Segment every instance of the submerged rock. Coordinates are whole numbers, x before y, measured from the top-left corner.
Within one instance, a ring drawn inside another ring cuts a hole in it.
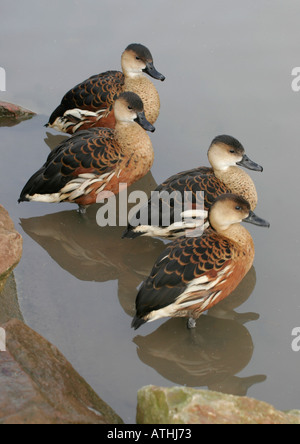
[[[138,424],[300,424],[300,412],[296,411],[285,413],[277,410],[272,406],[266,403],[251,398],[234,396],[205,390],[198,390],[184,387],[164,388],[149,386],[141,389],[138,394],[137,421]]]
[[[0,126],[13,126],[17,124],[21,121],[26,120],[32,118],[35,114],[35,113],[20,106],[6,102],[1,102],[0,100]]]
[[[19,320],[12,320],[1,326],[6,334],[6,351],[0,353],[0,424],[122,424],[122,421],[110,407],[101,399],[75,370],[58,349]]]
[[[19,262],[22,255],[23,243],[21,235],[15,230],[14,224],[9,215],[7,211],[0,204],[0,294],[3,289],[5,285],[7,279]]]

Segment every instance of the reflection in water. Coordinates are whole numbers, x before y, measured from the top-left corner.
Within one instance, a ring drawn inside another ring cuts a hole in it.
[[[253,352],[253,342],[247,329],[236,321],[219,319],[204,315],[200,318],[195,331],[190,331],[186,328],[184,320],[176,318],[169,320],[153,333],[145,337],[137,336],[134,341],[138,348],[137,352],[141,361],[153,368],[166,379],[178,385],[186,385],[190,387],[201,387],[206,386],[211,390],[243,396],[247,394],[248,389],[254,384],[264,381],[266,377],[262,375],[256,375],[244,378],[234,376],[247,366],[251,359]]]
[[[214,309],[210,310],[208,315],[200,317],[195,330],[190,332],[186,327],[184,319],[172,319],[166,322],[153,333],[145,337],[137,336],[134,341],[138,348],[137,352],[141,361],[153,368],[161,375],[174,383],[194,387],[201,387],[206,386],[211,390],[243,396],[247,394],[248,389],[253,385],[264,381],[267,377],[263,375],[255,375],[243,378],[235,376],[249,364],[253,353],[253,343],[249,332],[243,323],[252,320],[258,319],[258,315],[254,313],[237,314],[233,309],[242,304],[251,294],[255,286],[255,271],[253,267],[235,292],[228,298],[220,303],[218,310]]]
[[[47,251],[50,256],[65,270],[80,280],[85,281],[105,282],[118,279],[119,285],[119,294],[120,302],[125,312],[131,315],[133,311],[137,288],[150,272],[155,261],[165,247],[164,243],[160,240],[148,238],[141,238],[134,241],[121,238],[125,227],[99,227],[96,222],[96,213],[100,206],[94,205],[89,208],[86,216],[82,216],[76,211],[65,211],[53,214],[21,220],[21,226],[26,233]],[[149,174],[137,184],[130,188],[129,192],[133,191],[138,188],[149,193],[156,185],[153,176]]]
[[[33,118],[32,114],[27,116],[23,115],[25,116],[15,118],[10,116],[2,116],[0,119],[0,127],[13,127],[19,124],[24,121],[29,120]]]
[[[45,144],[48,146],[51,151],[55,148],[61,143],[68,139],[69,137],[70,136],[59,134],[53,134],[49,132],[46,132],[46,136],[47,136],[44,140]]]
[[[69,136],[67,136],[64,134],[54,134],[47,132],[46,133],[47,137],[45,137],[44,141],[46,145],[50,148],[50,152],[51,151],[63,142],[68,139],[69,139]]]
[[[21,220],[21,226],[26,233],[47,251],[50,256],[65,270],[80,280],[86,281],[105,282],[118,279],[120,288],[119,295],[121,304],[124,310],[130,315],[133,311],[134,298],[137,292],[137,286],[148,276],[157,257],[165,247],[162,241],[142,237],[138,242],[127,242],[121,238],[124,227],[112,227],[100,228],[96,222],[96,215],[92,218],[89,210],[88,218],[84,219],[77,211],[66,211],[44,216]]]

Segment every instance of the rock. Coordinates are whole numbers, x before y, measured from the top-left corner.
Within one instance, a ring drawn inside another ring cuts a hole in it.
[[[105,404],[58,350],[50,343],[19,320],[12,320],[2,326],[6,333],[6,352],[0,352],[0,424],[123,424],[121,420],[110,407]]]
[[[23,317],[20,308],[18,300],[17,289],[15,280],[13,272],[7,280],[6,284],[0,294],[0,324],[5,323],[14,318],[16,318],[23,321]]]
[[[20,106],[6,102],[0,102],[0,126],[13,126],[17,124],[21,121],[26,120],[32,118],[35,114],[35,113]]]
[[[272,406],[266,403],[251,398],[234,396],[205,390],[198,390],[184,387],[164,388],[149,386],[141,389],[138,394],[137,421],[138,424],[300,424],[300,412],[294,411],[286,413],[277,410]]]
[[[3,289],[5,285],[7,279],[13,270],[17,265],[21,259],[22,253],[23,243],[21,235],[16,231],[13,223],[7,211],[0,205],[0,294]]]

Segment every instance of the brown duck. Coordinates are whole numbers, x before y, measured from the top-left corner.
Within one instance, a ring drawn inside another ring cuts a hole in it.
[[[118,195],[119,189],[119,184],[125,184],[129,186],[146,175],[153,165],[154,155],[151,141],[145,130],[151,131],[155,130],[145,117],[142,100],[135,93],[125,92],[120,95],[113,105],[116,122],[115,130],[110,129],[96,128],[80,132],[64,142],[51,152],[44,166],[28,181],[21,194],[19,201],[34,201],[55,203],[60,202],[66,202],[77,203],[83,211],[85,207],[96,202],[101,192],[108,191]]]
[[[141,288],[136,299],[136,315],[133,320],[132,327],[136,329],[146,322],[151,322],[166,317],[189,317],[188,325],[189,329],[195,327],[196,321],[203,312],[209,309],[231,294],[249,271],[253,263],[255,252],[254,245],[251,235],[240,223],[243,221],[269,228],[269,223],[257,217],[251,210],[250,204],[243,198],[234,194],[226,194],[217,198],[210,210],[209,215],[210,226],[201,237],[188,238],[182,237],[170,244],[158,259],[150,275]]]
[[[235,193],[245,198],[250,204],[252,211],[256,208],[258,198],[255,184],[251,178],[240,166],[256,171],[263,171],[262,167],[249,159],[242,144],[236,139],[227,135],[220,135],[213,140],[208,151],[208,158],[212,168],[201,167],[179,173],[171,177],[157,187],[147,206],[136,215],[136,221],[141,220],[138,225],[131,222],[123,236],[130,238],[141,236],[152,236],[174,238],[184,235],[187,229],[195,229],[199,225],[203,227],[203,219],[207,220],[207,213],[217,197],[225,193]],[[204,213],[200,211],[200,218],[193,221],[189,218],[185,223],[184,218],[188,213],[184,212],[183,199],[186,192],[190,192],[189,203],[191,215],[197,216],[197,212],[193,212],[197,204],[204,203]],[[197,192],[204,191],[204,200],[199,201]],[[169,198],[174,195],[174,200]]]
[[[125,50],[122,55],[121,62],[123,72],[115,71],[109,71],[93,76],[71,89],[63,98],[61,103],[52,114],[46,126],[66,133],[73,134],[77,131],[95,127],[103,127],[114,128],[116,122],[113,109],[113,104],[119,94],[126,91],[133,91],[143,99],[146,118],[153,125],[158,117],[160,109],[160,102],[159,95],[155,87],[148,77],[144,76],[144,72],[153,78],[164,81],[165,77],[155,69],[153,62],[153,58],[148,48],[140,44],[131,44]]]

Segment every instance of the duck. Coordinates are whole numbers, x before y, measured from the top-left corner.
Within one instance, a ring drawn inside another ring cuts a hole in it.
[[[159,95],[154,85],[149,78],[144,75],[144,73],[157,80],[164,81],[166,77],[157,71],[154,65],[151,53],[147,47],[141,44],[132,43],[128,46],[123,53],[121,58],[122,72],[118,71],[108,71],[91,77],[76,86],[66,93],[60,104],[51,115],[49,121],[45,126],[64,133],[73,134],[80,130],[96,127],[101,127],[114,128],[116,121],[113,109],[113,104],[119,94],[123,92],[130,91],[134,92],[142,98],[144,105],[146,118],[151,124],[155,123],[159,115],[160,109],[160,100]]]
[[[227,135],[221,135],[214,138],[208,150],[208,157],[211,167],[200,167],[178,173],[169,178],[156,188],[148,202],[147,207],[143,207],[135,216],[134,221],[130,220],[127,229],[123,234],[123,238],[133,239],[140,236],[146,236],[173,239],[180,237],[190,230],[206,228],[208,212],[217,197],[223,194],[230,193],[238,194],[246,199],[250,204],[252,212],[256,208],[258,200],[257,190],[252,179],[240,166],[250,170],[262,172],[263,167],[254,162],[247,156],[244,146],[234,137]],[[188,202],[182,202],[187,195],[186,192],[190,192]],[[203,196],[198,193],[204,191],[204,203]],[[190,208],[186,210],[186,203]]]
[[[154,160],[154,153],[151,140],[146,131],[155,132],[155,127],[146,120],[142,99],[134,92],[125,92],[120,94],[113,106],[116,119],[115,129],[103,128],[95,128],[79,132],[63,142],[50,153],[45,164],[30,178],[21,193],[19,202],[34,201],[51,203],[68,202],[78,204],[80,212],[84,213],[87,207],[97,202],[102,194],[108,192],[115,195],[119,193],[121,184],[129,186],[146,175],[151,168]]]
[[[157,260],[148,278],[143,284],[136,298],[136,314],[132,322],[132,326],[135,330],[145,323],[168,317],[188,317],[188,328],[195,328],[197,319],[205,312],[230,295],[236,288],[250,270],[254,261],[255,249],[253,240],[248,230],[240,222],[246,222],[265,227],[270,227],[269,222],[258,217],[251,209],[250,203],[239,195],[228,193],[218,197],[209,212],[210,227],[205,230],[201,237],[182,237],[168,244],[166,248]]]

